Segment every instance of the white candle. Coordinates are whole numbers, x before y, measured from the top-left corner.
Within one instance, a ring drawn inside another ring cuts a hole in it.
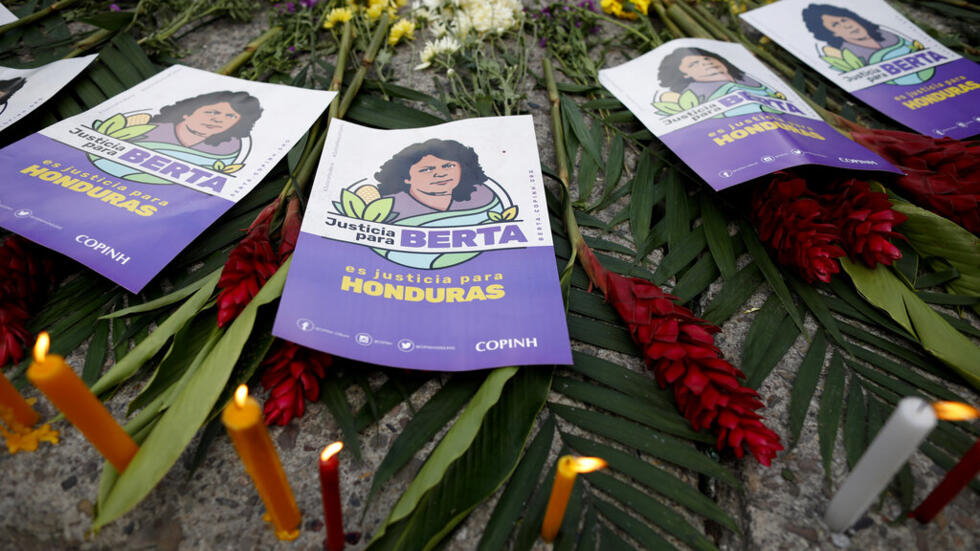
[[[831,501],[825,516],[825,521],[833,531],[840,532],[851,526],[862,515],[937,424],[937,417],[933,408],[929,403],[919,398],[908,397],[901,400],[895,410]]]

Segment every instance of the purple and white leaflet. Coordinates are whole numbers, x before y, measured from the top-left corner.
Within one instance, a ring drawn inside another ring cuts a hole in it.
[[[0,131],[24,117],[52,97],[87,67],[98,56],[94,54],[84,57],[55,61],[33,69],[19,69],[0,67]]]
[[[0,226],[75,259],[131,291],[138,292],[188,244],[259,183],[328,106],[335,93],[237,79],[182,66],[173,66],[90,110],[64,120],[0,150]]]
[[[822,120],[805,101],[739,44],[702,39],[681,39],[671,41],[627,63],[600,71],[598,80],[649,129],[717,191],[776,171],[805,164],[814,164],[860,170],[899,171],[882,158],[845,137]]]
[[[420,129],[376,130],[335,119],[331,124],[272,334],[311,348],[375,364],[423,370],[460,371],[512,365],[572,363],[532,119],[528,116],[468,119]]]
[[[817,71],[844,89],[891,118],[923,134],[961,139],[980,134],[980,66],[954,53],[903,16],[882,0],[784,0],[742,14],[742,18]]]

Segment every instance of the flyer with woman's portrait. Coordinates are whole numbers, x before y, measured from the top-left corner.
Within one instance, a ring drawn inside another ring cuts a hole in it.
[[[743,14],[742,18],[830,80],[889,117],[923,134],[961,139],[980,134],[980,66],[954,53],[904,17],[882,0],[783,0]]]
[[[0,150],[0,225],[81,262],[131,291],[138,292],[188,244],[261,181],[328,106],[335,93],[237,79],[182,66],[174,66],[83,113],[64,120]]]
[[[88,66],[98,56],[94,55],[56,61],[31,69],[20,69],[0,67],[0,131],[24,117],[56,94]]]
[[[806,102],[739,44],[702,39],[681,39],[671,41],[629,62],[599,72],[599,81],[630,110],[645,126],[717,191],[778,170],[805,164],[817,164],[851,169],[899,171],[882,158],[845,137],[822,120]]]
[[[420,129],[378,131],[335,119],[330,127],[273,330],[276,336],[336,355],[381,365],[425,370],[460,371],[512,365],[571,364],[571,354],[533,125],[530,115],[462,120]]]

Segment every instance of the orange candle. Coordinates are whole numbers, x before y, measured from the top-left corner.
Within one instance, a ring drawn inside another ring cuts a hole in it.
[[[27,371],[27,377],[64,415],[114,467],[118,472],[123,472],[137,452],[139,448],[129,435],[115,420],[101,402],[88,388],[61,356],[47,354],[50,342],[48,333],[42,332],[38,337],[34,352],[34,361]]]
[[[541,537],[546,542],[552,542],[556,537],[562,522],[577,474],[592,472],[606,466],[606,462],[600,458],[590,457],[576,457],[568,455],[559,458],[556,470],[556,474],[541,530]]]
[[[267,509],[267,514],[263,518],[272,522],[277,537],[281,540],[293,540],[298,537],[301,518],[299,510],[278,456],[262,418],[262,410],[257,401],[248,396],[247,385],[240,385],[236,391],[233,400],[223,409],[222,420],[246,469]]]
[[[0,408],[5,408],[10,410],[15,421],[26,427],[32,427],[38,422],[38,414],[24,398],[20,395],[16,389],[4,375],[0,370]]]

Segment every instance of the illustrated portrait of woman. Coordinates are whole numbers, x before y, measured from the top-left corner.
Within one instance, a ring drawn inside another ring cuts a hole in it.
[[[26,79],[22,77],[14,77],[16,78],[0,80],[0,114],[4,111],[7,105],[8,100],[12,95],[23,87],[26,82]]]
[[[374,175],[377,185],[359,182],[352,186],[354,191],[344,190],[342,200],[336,203],[339,211],[348,216],[401,226],[422,227],[449,227],[470,226],[514,220],[518,212],[505,190],[485,173],[475,150],[454,140],[431,139],[424,142],[409,145],[384,162]],[[401,265],[423,269],[441,268],[459,264],[480,253],[414,253],[374,249],[380,254]]]
[[[658,77],[661,87],[669,89],[652,103],[661,115],[670,116],[714,100],[736,91],[745,91],[755,95],[785,99],[785,95],[776,91],[740,70],[718,54],[700,48],[684,47],[676,50],[662,59],[658,72]],[[780,112],[758,103],[744,102],[715,117],[731,117],[757,112]]]
[[[847,72],[902,56],[923,49],[923,45],[918,41],[909,39],[867,20],[851,10],[827,4],[811,4],[803,10],[802,16],[807,28],[817,41],[824,43],[822,47],[818,44],[818,51],[822,60],[838,71]],[[934,69],[930,68],[889,81],[890,84],[909,85],[919,84],[928,80],[934,75]]]
[[[95,129],[110,136],[137,144],[142,148],[163,154],[187,163],[230,174],[241,169],[250,149],[250,134],[256,122],[263,112],[258,99],[245,92],[216,91],[181,100],[161,108],[158,114],[138,113],[125,116],[120,114],[96,123]],[[147,174],[108,159],[89,156],[96,166],[115,176],[145,183],[165,184],[170,182],[151,174]]]
[[[378,190],[381,196],[394,198],[392,210],[398,214],[393,223],[411,220],[424,215],[428,225],[452,225],[456,226],[478,224],[488,219],[488,211],[500,210],[501,201],[486,183],[488,179],[481,166],[478,156],[473,149],[453,140],[431,139],[425,142],[410,145],[385,162],[374,176],[379,183]],[[432,224],[427,221],[452,220],[451,224]]]

